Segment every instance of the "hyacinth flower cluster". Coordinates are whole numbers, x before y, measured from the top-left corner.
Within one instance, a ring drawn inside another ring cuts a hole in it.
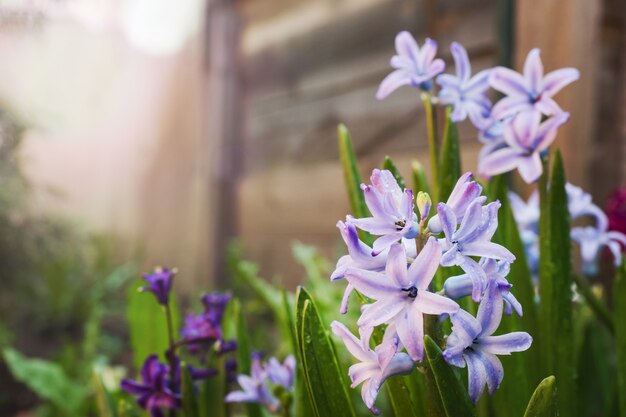
[[[281,364],[275,357],[271,357],[267,362],[261,364],[261,355],[257,352],[253,352],[252,356],[251,375],[238,375],[237,381],[242,390],[230,392],[225,398],[225,402],[250,403],[258,403],[265,407],[270,413],[277,414],[283,412],[284,409],[288,409],[291,402],[291,393],[294,387],[294,381],[296,362],[295,357],[289,354]]]
[[[170,299],[176,270],[158,267],[154,272],[143,276],[147,285],[138,289],[142,292],[151,292],[164,311],[167,323],[169,339],[168,349],[163,353],[167,363],[161,363],[156,351],[145,359],[140,374],[140,380],[124,379],[121,383],[121,388],[129,394],[137,396],[136,400],[138,405],[155,417],[164,417],[167,410],[176,410],[182,407],[182,367],[185,366],[192,380],[197,381],[216,376],[219,370],[207,365],[212,361],[212,355],[223,355],[236,349],[236,341],[224,339],[221,324],[225,309],[231,296],[216,292],[202,296],[204,311],[197,315],[187,314],[179,339],[174,338]],[[184,352],[195,357],[200,366],[195,367],[182,361]],[[229,372],[234,373],[237,363],[230,358],[225,365]]]
[[[436,58],[437,42],[427,38],[421,49],[409,32],[402,32],[396,36],[396,54],[390,61],[395,70],[384,79],[377,93],[377,99],[383,99],[396,89],[405,85],[420,87],[424,98],[432,103],[452,107],[451,121],[460,122],[468,118],[479,131],[479,139],[484,143],[478,166],[478,173],[488,177],[518,169],[523,180],[528,183],[536,182],[543,172],[541,156],[554,141],[559,127],[569,119],[569,114],[561,109],[553,98],[561,89],[579,78],[579,72],[573,68],[561,68],[545,75],[539,49],[532,49],[526,58],[523,75],[503,66],[483,70],[472,76],[468,53],[460,43],[453,42],[450,47],[455,64],[456,75],[442,73],[445,69],[445,62]],[[494,104],[487,95],[490,87],[505,96]],[[440,88],[437,95],[434,91],[433,79]]]
[[[593,203],[591,195],[578,186],[568,183],[566,188],[570,218],[574,224],[579,219],[593,222],[593,226],[572,226],[570,233],[571,239],[578,245],[580,252],[582,271],[587,276],[597,276],[599,258],[604,248],[608,249],[612,257],[615,266],[619,265],[623,254],[626,248],[626,234],[616,230],[609,229],[609,218],[600,207]],[[532,272],[537,275],[539,259],[539,203],[538,192],[534,191],[526,202],[517,194],[510,192],[509,196],[516,221],[525,246],[526,255]]]
[[[362,383],[361,393],[364,403],[374,414],[378,413],[375,403],[379,390],[387,378],[411,372],[424,357],[425,316],[451,317],[453,327],[444,356],[451,365],[462,367],[468,365],[471,400],[477,402],[486,384],[492,394],[502,380],[502,368],[496,355],[526,350],[533,341],[529,334],[521,332],[491,337],[500,322],[503,312],[522,315],[522,307],[510,291],[511,286],[506,279],[509,263],[516,259],[508,249],[491,241],[498,225],[497,214],[500,202],[487,202],[480,185],[474,181],[471,172],[461,176],[447,201],[436,205],[436,214],[428,220],[432,207],[429,195],[421,191],[415,204],[411,190],[401,188],[390,171],[375,169],[371,176],[371,185],[362,185],[366,204],[372,216],[358,219],[349,216],[337,225],[348,248],[348,254],[339,260],[331,279],[348,281],[341,312],[346,313],[348,296],[355,290],[370,301],[361,307],[361,315],[357,322],[359,337],[354,336],[346,326],[338,322],[331,323],[332,331],[342,339],[346,347],[359,362],[349,369],[353,388]],[[443,288],[433,288],[433,279],[439,269],[459,265],[465,273],[447,279]],[[455,299],[469,296],[479,304],[477,319],[462,309]],[[357,228],[377,236],[372,248],[359,239]],[[372,333],[380,330],[384,334],[379,345],[371,347]],[[472,347],[472,343],[482,337],[488,342],[485,348]]]

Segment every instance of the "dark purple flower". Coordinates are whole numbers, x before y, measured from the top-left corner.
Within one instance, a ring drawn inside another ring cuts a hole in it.
[[[216,324],[220,324],[227,304],[232,297],[231,293],[221,293],[216,291],[209,294],[205,294],[202,298],[202,302],[204,306],[205,310],[205,315]]]
[[[203,355],[207,352],[208,348],[222,338],[222,331],[219,323],[215,323],[204,314],[194,315],[188,313],[185,319],[185,324],[181,330],[182,339],[190,353],[197,355]]]
[[[173,392],[170,387],[171,381],[169,377],[169,369],[166,365],[159,363],[157,355],[151,355],[145,361],[141,371],[142,382],[126,379],[121,382],[121,388],[128,393],[138,396],[137,401],[141,408],[150,412],[153,417],[166,417],[162,409],[176,409],[181,407],[181,398],[180,394]]]
[[[143,279],[150,285],[140,288],[140,291],[150,291],[155,295],[159,304],[164,306],[168,304],[169,300],[169,295],[172,287],[172,283],[176,272],[176,270],[172,269],[157,267],[154,273],[143,275]]]

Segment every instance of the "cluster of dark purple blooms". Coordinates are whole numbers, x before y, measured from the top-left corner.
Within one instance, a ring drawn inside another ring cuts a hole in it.
[[[506,279],[510,264],[515,258],[506,248],[490,241],[498,226],[497,215],[500,202],[486,203],[481,186],[473,180],[471,173],[464,174],[457,183],[447,202],[437,204],[435,215],[429,218],[431,207],[430,196],[420,192],[416,199],[419,218],[415,212],[412,190],[402,190],[390,171],[373,170],[370,185],[361,185],[372,217],[358,219],[348,216],[346,222],[337,223],[350,253],[340,259],[331,279],[344,279],[348,282],[341,311],[346,312],[349,295],[356,290],[375,302],[362,306],[358,324],[360,339],[356,338],[344,325],[336,321],[331,324],[333,332],[341,338],[349,351],[361,362],[349,368],[353,388],[362,383],[362,399],[372,412],[377,413],[374,403],[381,385],[388,377],[411,372],[417,362],[422,362],[424,355],[424,314],[452,318],[452,333],[448,336],[444,357],[451,365],[468,368],[470,398],[476,403],[487,384],[490,394],[496,390],[503,378],[502,365],[496,355],[527,350],[533,340],[526,332],[516,332],[492,337],[498,327],[503,313],[522,315],[522,307],[510,291],[511,286]],[[460,266],[465,273],[447,279],[441,292],[434,292],[431,283],[439,267]],[[453,300],[469,295],[479,306],[476,318],[464,310]],[[357,228],[378,236],[372,249],[358,238]],[[372,349],[370,343],[372,333],[377,326],[385,326],[382,343]]]
[[[165,353],[166,363],[161,363],[156,353],[149,356],[145,361],[141,370],[141,382],[125,378],[121,384],[123,390],[138,397],[137,402],[142,408],[149,411],[153,417],[164,417],[164,409],[174,410],[181,407],[181,359],[179,349],[183,347],[198,360],[202,367],[198,368],[186,365],[193,380],[200,380],[217,375],[218,370],[206,366],[212,354],[223,355],[236,349],[236,341],[224,339],[221,324],[225,309],[232,296],[216,292],[202,296],[204,311],[197,315],[187,314],[179,340],[174,340],[170,306],[170,297],[175,271],[167,268],[157,268],[154,273],[142,276],[148,285],[139,290],[154,293],[158,303],[163,307],[167,320],[169,336],[169,347]],[[237,364],[235,360],[229,358],[226,362],[226,369],[230,379],[233,379]]]

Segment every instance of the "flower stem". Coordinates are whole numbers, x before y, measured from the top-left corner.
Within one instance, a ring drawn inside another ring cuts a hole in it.
[[[168,303],[164,305],[164,310],[165,314],[168,333],[169,346],[166,352],[166,357],[169,364],[170,382],[171,387],[170,388],[174,389],[174,383],[176,376],[176,358],[175,353],[177,345],[174,339],[173,330],[173,324],[170,306],[168,301]]]
[[[421,95],[421,99],[424,105],[426,116],[426,122],[429,148],[429,152],[431,176],[431,184],[432,196],[434,201],[439,201],[438,188],[439,176],[440,178],[439,169],[439,147],[437,129],[436,111],[433,107],[430,94],[423,92]]]
[[[580,293],[585,299],[590,308],[591,308],[601,322],[606,325],[611,334],[614,334],[614,324],[611,315],[604,305],[593,292],[592,288],[586,279],[574,273],[572,277]]]

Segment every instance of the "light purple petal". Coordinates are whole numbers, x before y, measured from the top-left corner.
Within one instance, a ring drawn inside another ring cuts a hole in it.
[[[444,284],[445,295],[453,299],[457,299],[472,294],[473,283],[471,279],[468,274],[464,274],[457,276],[451,277],[446,280]]]
[[[348,374],[351,380],[351,388],[355,388],[366,380],[380,375],[380,369],[376,363],[370,360],[366,362],[357,363],[351,366],[348,371]]]
[[[438,268],[442,253],[436,238],[430,237],[424,247],[410,266],[408,272],[408,281],[410,282],[419,289],[427,288],[434,276]]]
[[[435,315],[448,314],[455,314],[460,308],[458,304],[449,298],[420,289],[414,302],[413,302],[422,313]]]
[[[363,383],[361,390],[361,396],[363,401],[373,415],[379,415],[380,411],[374,406],[380,387],[381,383],[379,377],[372,377]]]
[[[381,253],[388,249],[393,243],[398,242],[402,239],[402,232],[394,232],[380,237],[373,243],[372,256],[377,256]]]
[[[260,399],[254,392],[235,391],[230,393],[225,397],[224,402],[258,402]]]
[[[502,364],[498,358],[494,354],[485,353],[481,351],[475,352],[482,362],[485,369],[486,375],[486,380],[489,394],[493,395],[502,382],[504,375],[504,370]]]
[[[396,35],[395,42],[395,46],[396,50],[399,55],[404,56],[410,59],[411,61],[416,62],[420,54],[420,50],[418,45],[415,39],[410,33],[406,31],[402,31]]]
[[[492,283],[486,287],[487,289],[480,303],[476,317],[481,326],[481,338],[492,334],[499,327],[503,312],[503,301],[501,293],[497,286]]]
[[[361,184],[360,187],[364,194],[364,198],[367,206],[373,217],[378,217],[382,218],[387,217],[387,213],[384,211],[382,199],[380,194],[373,186],[369,185]]]
[[[460,80],[455,76],[448,74],[442,74],[438,76],[436,80],[439,85],[443,88],[447,89],[458,90],[460,87]]]
[[[435,59],[428,67],[422,77],[426,80],[433,78],[444,71],[445,69],[445,62],[441,59]]]
[[[479,161],[479,170],[482,175],[492,176],[508,172],[516,168],[523,157],[520,152],[508,147],[499,149],[488,155]]]
[[[360,292],[366,296],[373,299],[378,299],[383,297],[396,295],[399,291],[393,282],[382,273],[353,268],[348,268],[346,271],[346,279]]]
[[[385,270],[386,275],[394,281],[397,288],[408,288],[410,285],[407,272],[407,260],[405,248],[401,243],[395,243],[391,245]]]
[[[544,114],[548,116],[556,115],[564,112],[559,105],[552,98],[545,96],[547,97],[543,97],[535,103],[534,107],[538,110]]]
[[[458,263],[461,268],[469,275],[472,280],[473,285],[472,294],[472,300],[475,302],[479,302],[481,299],[483,288],[487,279],[484,271],[480,265],[475,261],[468,257],[462,256],[458,256],[462,261]]]
[[[464,347],[468,347],[472,345],[473,341],[478,337],[482,330],[479,321],[467,311],[460,309],[451,317],[452,325],[452,330],[458,339],[457,342]]]
[[[470,95],[482,94],[488,90],[490,86],[489,80],[491,75],[492,69],[487,69],[479,72],[471,78],[470,82],[465,86],[465,94]]]
[[[543,65],[541,61],[540,54],[540,50],[537,48],[533,48],[529,53],[525,61],[524,70],[524,77],[528,82],[531,92],[538,94],[540,93],[542,89],[543,69]]]
[[[556,93],[569,84],[579,79],[580,75],[579,71],[574,68],[563,68],[551,72],[547,74],[544,78],[543,83],[543,95],[550,97],[554,96]]]
[[[526,81],[522,75],[508,68],[502,67],[495,67],[490,74],[489,82],[493,88],[509,96],[521,96],[528,97],[529,87]]]
[[[459,228],[454,235],[454,240],[459,242],[464,241],[467,236],[474,232],[476,228],[480,225],[482,218],[482,206],[481,201],[475,200],[467,209],[459,227]]]
[[[439,203],[437,206],[437,211],[441,225],[442,229],[447,240],[451,241],[457,226],[457,217],[451,208],[447,204],[443,203]]]
[[[407,354],[403,353],[396,353],[393,357],[387,366],[383,368],[382,381],[384,381],[391,376],[407,374],[411,372],[414,367],[414,363],[412,359]]]
[[[455,62],[456,72],[458,77],[464,82],[469,80],[471,75],[471,67],[468,56],[467,52],[463,46],[457,42],[453,42],[450,47]]]
[[[463,256],[458,252],[458,248],[457,244],[453,244],[455,245],[451,245],[449,249],[443,253],[440,262],[440,266],[448,267],[458,265],[462,262]]]
[[[357,322],[357,326],[374,327],[389,322],[400,313],[407,303],[406,301],[407,297],[400,298],[400,296],[377,301],[374,303],[367,306],[360,317]]]
[[[479,356],[473,352],[469,352],[464,355],[468,369],[468,386],[469,396],[473,403],[476,404],[483,392],[487,381],[487,375],[485,367]]]
[[[393,222],[393,220],[385,218],[377,217],[370,217],[358,219],[348,216],[346,222],[375,235],[384,235],[396,232],[396,228]]]
[[[524,96],[508,96],[501,99],[493,106],[492,113],[492,118],[500,120],[512,116],[519,112],[533,109],[533,106],[528,97]]]
[[[355,287],[351,284],[349,282],[344,291],[340,307],[340,314],[346,314],[348,310],[348,308],[349,298]]]
[[[539,153],[535,152],[527,157],[520,158],[518,168],[520,175],[524,181],[528,184],[533,183],[539,179],[543,171],[542,162]]]
[[[507,334],[496,336],[487,336],[481,337],[477,346],[481,350],[488,353],[500,355],[509,355],[513,352],[519,352],[527,350],[532,344],[532,338],[527,332],[513,332]]]
[[[548,148],[553,141],[556,134],[557,129],[563,124],[569,120],[569,113],[563,112],[555,116],[554,116],[542,123],[537,132],[537,134],[534,140],[533,147],[539,152],[543,151],[544,149]]]
[[[529,110],[518,113],[512,121],[505,129],[505,140],[509,146],[517,149],[521,148],[526,150],[534,148],[535,140],[542,116],[540,112],[535,110]]]
[[[377,100],[383,100],[390,94],[401,86],[410,85],[411,81],[410,75],[404,70],[396,70],[391,73],[385,77],[381,83],[376,95]]]
[[[511,309],[515,311],[518,316],[521,317],[523,316],[523,310],[522,306],[512,293],[508,292],[503,292],[503,294],[502,295],[505,301],[508,305],[507,310],[507,315],[511,315]]]
[[[469,256],[486,257],[492,259],[505,260],[508,262],[512,262],[515,260],[515,256],[507,249],[503,246],[492,242],[479,241],[465,244],[463,247],[463,255]]]
[[[346,326],[336,320],[331,323],[331,328],[334,334],[338,336],[342,341],[348,350],[354,357],[363,362],[370,361],[372,360],[372,355],[364,350],[359,340],[348,330]]]
[[[401,313],[396,319],[397,332],[400,339],[410,357],[415,361],[421,361],[423,358],[423,343],[424,333],[422,312],[416,308],[416,303],[410,303],[412,304],[403,309]]]
[[[436,55],[438,47],[437,42],[430,38],[426,38],[422,47],[421,48],[419,57],[417,61],[418,67],[425,70],[434,63],[433,61]],[[444,66],[445,69],[445,63]]]

